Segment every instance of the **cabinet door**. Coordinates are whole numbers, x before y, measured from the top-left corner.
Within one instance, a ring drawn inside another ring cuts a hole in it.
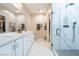
[[[24,55],[27,55],[28,51],[30,47],[30,40],[26,35],[24,38]]]
[[[32,34],[30,40],[31,40],[30,44],[31,42],[31,46],[34,40],[34,34]]]
[[[24,55],[27,55],[33,42],[34,37],[33,34],[33,33],[29,34],[28,35],[24,37]]]
[[[0,48],[0,56],[14,56],[15,52],[14,51],[14,42],[7,44],[1,47]]]
[[[15,46],[16,56],[22,56],[24,54],[23,49],[24,48],[23,45],[23,38],[21,38],[15,41]]]

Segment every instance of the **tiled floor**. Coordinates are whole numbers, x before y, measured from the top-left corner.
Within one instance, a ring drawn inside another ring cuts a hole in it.
[[[31,50],[29,52],[28,56],[54,56],[52,51],[51,51],[49,42],[45,41],[42,39],[38,39],[36,40],[35,40],[34,44],[32,46]]]

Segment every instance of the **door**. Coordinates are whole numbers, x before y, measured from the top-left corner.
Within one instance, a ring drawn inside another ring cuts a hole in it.
[[[31,44],[30,37],[26,36],[24,38],[24,55],[26,56],[27,55],[31,45],[30,42]]]
[[[59,18],[60,18],[59,13],[60,13],[59,10],[60,12],[59,8],[59,4],[55,4],[57,3],[53,4],[52,5],[53,10],[52,8],[53,12],[52,17],[52,48],[55,48],[53,49],[58,50],[60,46],[60,31]],[[54,8],[54,6],[55,6],[55,7]]]
[[[28,34],[28,35],[24,37],[24,55],[26,56],[28,53],[32,45],[34,38],[33,33],[32,33]]]
[[[23,43],[23,37],[18,39],[15,41],[15,52],[16,56],[23,56],[24,53],[23,48],[24,50]]]

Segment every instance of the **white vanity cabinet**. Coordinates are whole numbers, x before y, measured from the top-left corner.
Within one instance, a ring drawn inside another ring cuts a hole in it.
[[[15,55],[18,56],[23,56],[24,53],[23,48],[24,48],[23,45],[23,37],[18,39],[15,41]]]
[[[18,39],[17,39],[14,41],[10,43],[4,45],[0,47],[0,56],[23,56],[24,53],[23,48],[24,48],[23,45],[23,37]]]
[[[8,40],[7,42],[5,41],[5,43],[1,41],[1,43],[4,43],[4,44],[2,44],[0,45],[0,56],[4,55],[3,56],[27,56],[28,53],[32,45],[34,37],[33,37],[33,33],[25,33],[24,35],[22,34],[20,36],[13,38],[13,39],[9,38],[8,39],[5,38],[5,40]],[[9,39],[9,40],[8,39]]]
[[[3,46],[0,46],[0,56],[14,56],[15,54],[14,42],[10,42],[12,43],[9,43]]]

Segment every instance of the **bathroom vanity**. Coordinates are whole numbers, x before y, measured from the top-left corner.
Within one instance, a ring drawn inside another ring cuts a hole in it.
[[[26,56],[28,53],[32,45],[34,38],[33,32],[32,32],[28,31],[30,32],[18,33],[14,32],[4,33],[0,33],[0,56]]]

